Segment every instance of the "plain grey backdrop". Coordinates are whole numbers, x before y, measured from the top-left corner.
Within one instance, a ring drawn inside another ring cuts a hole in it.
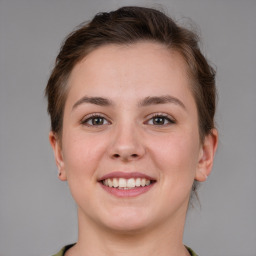
[[[59,182],[52,152],[48,142],[49,120],[46,111],[46,101],[44,97],[44,89],[60,45],[64,37],[83,21],[91,19],[96,12],[112,10],[124,5],[135,5],[161,8],[181,23],[196,24],[202,36],[202,50],[217,68],[217,85],[219,93],[219,99],[217,115],[217,126],[221,137],[213,171],[207,182],[203,184],[199,192],[201,205],[189,210],[184,239],[184,243],[192,247],[199,255],[210,256],[256,256],[256,250],[256,84],[256,0],[243,0],[239,1],[233,0],[214,1],[198,0],[140,0],[58,0],[0,0],[0,256],[41,256],[56,253],[63,245],[76,241],[77,232],[76,207],[69,193],[67,184]]]

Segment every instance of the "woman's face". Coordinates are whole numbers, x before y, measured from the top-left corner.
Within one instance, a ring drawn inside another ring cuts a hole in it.
[[[203,181],[210,171],[206,166],[204,159],[208,159],[207,146],[201,145],[199,137],[197,108],[190,89],[190,81],[186,73],[186,66],[180,55],[167,49],[158,43],[142,42],[127,46],[108,45],[95,50],[74,67],[68,82],[70,90],[65,105],[61,146],[52,133],[50,139],[55,152],[56,160],[61,172],[60,179],[68,181],[71,192],[77,204],[80,217],[95,224],[112,229],[127,231],[151,228],[162,223],[180,222],[185,215],[192,185],[194,179]]]

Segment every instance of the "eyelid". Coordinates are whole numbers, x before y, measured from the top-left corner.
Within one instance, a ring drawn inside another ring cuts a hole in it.
[[[147,117],[146,122],[150,122],[148,121],[155,117],[163,117],[167,119],[170,123],[171,124],[172,124],[176,123],[176,119],[170,115],[165,113],[159,112],[155,113],[153,113],[148,116]]]
[[[80,122],[82,125],[86,125],[92,127],[94,126],[92,125],[90,125],[86,123],[86,122],[92,118],[97,117],[99,117],[104,119],[109,123],[107,124],[111,124],[110,120],[109,119],[105,114],[99,113],[90,113],[92,114],[88,114],[82,118]],[[98,125],[101,126],[106,125],[104,124],[102,125]],[[96,128],[96,125],[95,126]]]

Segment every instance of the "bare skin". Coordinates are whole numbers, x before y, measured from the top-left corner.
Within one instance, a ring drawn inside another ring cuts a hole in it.
[[[197,109],[190,87],[190,81],[186,73],[186,64],[178,53],[168,50],[158,43],[142,42],[128,46],[108,45],[95,50],[74,67],[68,82],[70,89],[64,111],[63,129],[61,141],[55,134],[50,133],[50,141],[54,151],[57,165],[61,174],[59,178],[64,181],[68,181],[70,189],[78,207],[79,234],[77,244],[66,252],[65,256],[132,256],[136,255],[145,256],[188,256],[189,254],[182,242],[186,214],[192,185],[194,180],[203,182],[211,172],[218,137],[216,129],[201,143],[199,134]],[[129,188],[125,192],[121,186],[122,175],[134,182],[136,175],[141,183],[144,176],[148,177],[150,186],[142,185],[137,188]],[[119,188],[110,187],[114,179],[119,181]]]

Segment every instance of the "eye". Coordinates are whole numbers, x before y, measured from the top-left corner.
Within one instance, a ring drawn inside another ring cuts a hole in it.
[[[110,122],[104,117],[100,115],[92,115],[88,117],[85,117],[81,122],[81,124],[89,126],[100,126],[110,124]]]
[[[172,118],[167,115],[161,114],[156,114],[148,120],[147,123],[148,124],[150,125],[163,126],[171,124],[174,124],[175,122]]]

